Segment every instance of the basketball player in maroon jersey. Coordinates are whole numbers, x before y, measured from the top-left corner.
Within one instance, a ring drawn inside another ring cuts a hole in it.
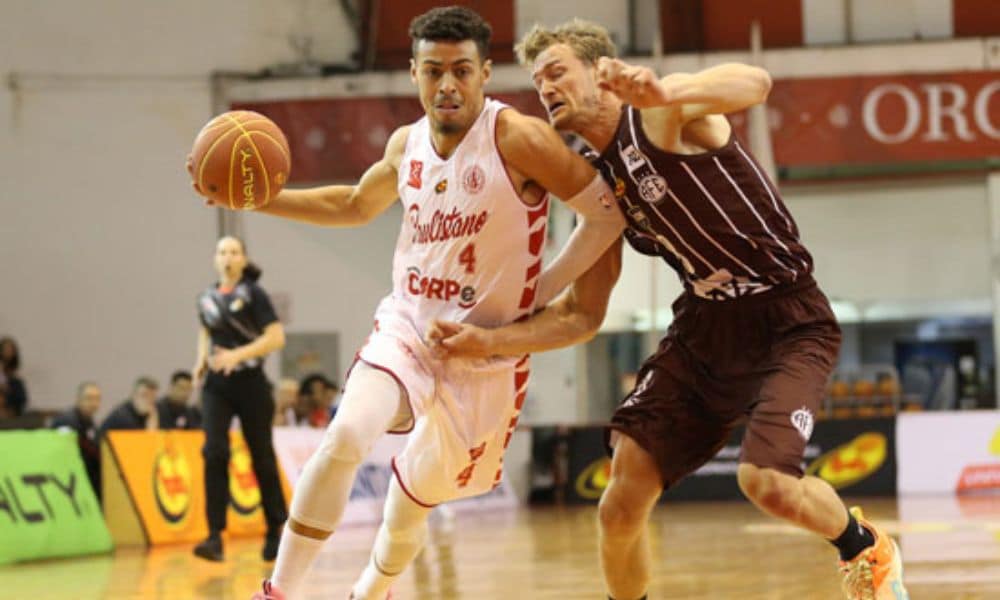
[[[577,19],[552,30],[535,27],[519,45],[520,60],[531,68],[534,84],[555,128],[585,141],[584,152],[609,182],[628,221],[625,240],[640,253],[661,257],[679,274],[685,289],[673,306],[674,320],[656,352],[641,366],[636,385],[613,416],[608,435],[614,449],[611,478],[599,507],[601,562],[610,598],[620,600],[646,598],[650,567],[647,520],[662,491],[713,458],[738,422],[747,419],[738,473],[739,488],[759,509],[827,538],[839,549],[846,597],[905,600],[899,551],[894,541],[855,510],[848,511],[832,487],[823,480],[803,474],[801,459],[840,346],[840,331],[827,299],[814,282],[812,258],[800,241],[798,228],[771,181],[735,136],[725,115],[764,101],[772,84],[765,70],[731,63],[692,74],[675,73],[659,80],[650,69],[618,61],[606,29]],[[591,338],[601,323],[620,265],[620,243],[613,248],[564,295],[528,321],[492,330],[438,322],[430,334],[443,350],[461,355],[518,354],[556,348]]]

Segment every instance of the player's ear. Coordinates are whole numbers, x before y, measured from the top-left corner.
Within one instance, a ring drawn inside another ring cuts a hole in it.
[[[415,59],[413,58],[409,59],[410,65],[410,73],[412,83],[417,83],[417,71]]]

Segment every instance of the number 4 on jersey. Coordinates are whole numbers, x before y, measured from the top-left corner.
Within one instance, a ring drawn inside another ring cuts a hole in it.
[[[459,256],[459,263],[465,266],[465,270],[467,274],[471,274],[475,273],[476,266],[475,245],[470,242],[462,251]]]

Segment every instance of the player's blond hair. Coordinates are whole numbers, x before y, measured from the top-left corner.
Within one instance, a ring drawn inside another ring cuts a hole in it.
[[[561,43],[568,45],[579,59],[588,63],[595,64],[601,56],[616,57],[617,49],[606,28],[598,24],[578,18],[574,19],[551,29],[535,24],[515,47],[520,63],[525,66],[531,65],[538,55],[553,45]]]

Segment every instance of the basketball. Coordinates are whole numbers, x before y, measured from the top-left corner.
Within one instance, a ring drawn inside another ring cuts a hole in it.
[[[238,110],[221,113],[204,126],[195,139],[191,154],[191,175],[199,190],[216,203],[233,209],[252,210],[266,206],[288,180],[291,165],[289,145],[283,132],[274,122],[258,112]]]

